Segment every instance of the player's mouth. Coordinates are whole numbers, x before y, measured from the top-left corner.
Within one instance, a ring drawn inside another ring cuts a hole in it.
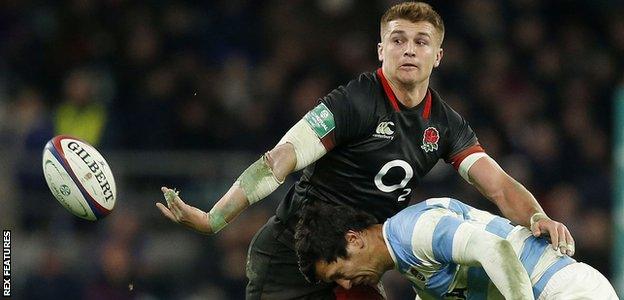
[[[405,63],[400,65],[400,69],[409,70],[414,70],[418,68],[419,67],[415,64],[409,63]]]

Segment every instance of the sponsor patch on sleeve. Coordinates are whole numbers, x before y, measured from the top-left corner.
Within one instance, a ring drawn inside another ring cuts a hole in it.
[[[323,102],[314,108],[305,115],[304,118],[319,138],[323,138],[335,128],[335,123],[333,115],[331,111],[327,107]]]

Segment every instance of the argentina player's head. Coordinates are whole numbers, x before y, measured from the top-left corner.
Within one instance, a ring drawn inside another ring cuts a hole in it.
[[[378,253],[379,242],[383,245],[382,237],[377,235],[374,228],[381,226],[372,215],[346,206],[336,206],[317,201],[303,208],[301,218],[297,225],[295,235],[295,244],[300,270],[309,282],[335,282],[346,289],[359,285],[373,285],[379,282],[380,278],[387,268],[385,260],[381,259]]]
[[[411,88],[420,84],[428,84],[432,70],[439,65],[443,55],[442,43],[444,36],[444,24],[439,14],[428,4],[420,2],[405,2],[393,6],[385,12],[380,21],[380,27],[381,39],[377,46],[378,58],[382,63],[382,69],[391,84]]]

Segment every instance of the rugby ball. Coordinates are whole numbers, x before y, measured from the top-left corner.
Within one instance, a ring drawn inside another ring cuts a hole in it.
[[[42,164],[44,176],[50,190],[59,203],[74,215],[84,219],[93,221],[103,218],[113,210],[116,200],[116,187],[114,177],[108,164],[101,154],[92,146],[86,142],[70,136],[62,135],[53,138],[47,142],[43,152]]]

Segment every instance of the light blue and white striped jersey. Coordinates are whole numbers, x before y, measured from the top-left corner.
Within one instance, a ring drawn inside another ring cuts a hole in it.
[[[452,260],[453,244],[458,226],[465,222],[472,224],[509,241],[531,279],[536,300],[548,281],[556,271],[576,261],[567,256],[562,256],[550,246],[546,239],[533,237],[529,229],[521,226],[514,226],[506,219],[472,207],[455,199],[447,198],[433,198],[406,208],[388,220],[383,225],[383,235],[396,268],[409,279],[422,299],[504,299],[482,267],[460,266]]]

